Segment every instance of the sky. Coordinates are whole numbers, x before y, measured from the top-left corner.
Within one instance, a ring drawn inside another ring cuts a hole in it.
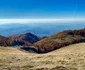
[[[0,21],[4,23],[5,22],[3,21],[10,22],[15,20],[13,19],[20,19],[16,21],[20,21],[23,20],[24,22],[24,19],[31,19],[35,20],[35,19],[39,20],[40,17],[44,22],[45,19],[49,19],[49,20],[51,19],[53,21],[52,19],[54,18],[54,19],[58,18],[57,19],[65,18],[69,18],[71,20],[73,18],[77,18],[77,20],[80,18],[84,18],[85,16],[85,0],[0,0]],[[4,18],[4,21],[3,20]]]

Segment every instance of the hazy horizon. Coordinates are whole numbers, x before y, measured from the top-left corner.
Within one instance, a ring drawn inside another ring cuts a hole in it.
[[[20,18],[16,19],[0,19],[0,24],[5,24],[14,23],[27,24],[31,23],[29,24],[34,23],[51,23],[55,24],[53,23],[58,24],[63,23],[61,24],[68,23],[74,23],[83,22],[84,23],[85,22],[85,18],[84,17],[82,18],[30,18],[18,19]]]
[[[83,0],[1,0],[0,3],[0,34],[3,35],[7,35],[19,33],[33,32],[38,35],[51,35],[58,32],[65,30],[72,29],[72,30],[75,29],[80,29],[85,27],[85,3],[84,5],[85,1]]]

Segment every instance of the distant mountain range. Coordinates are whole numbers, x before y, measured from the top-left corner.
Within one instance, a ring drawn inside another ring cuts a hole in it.
[[[65,23],[61,24],[63,23],[58,24],[60,23],[56,24],[58,23],[52,23],[54,24],[50,23],[38,23],[24,24],[15,23],[11,23],[9,24],[0,24],[0,35],[7,36],[9,36],[15,34],[22,34],[30,32],[36,34],[38,36],[50,36],[61,31],[66,30],[70,30],[71,28],[71,30],[84,28],[85,26],[85,24],[83,23],[79,23],[75,24],[67,23],[63,24]]]

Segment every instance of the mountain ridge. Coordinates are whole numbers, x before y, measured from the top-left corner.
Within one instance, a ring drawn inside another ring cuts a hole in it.
[[[25,34],[20,34],[12,35],[8,37],[7,37],[0,35],[0,45],[3,46],[14,46],[18,45],[25,46],[29,46],[35,42],[39,41],[41,39],[39,37],[31,33],[27,33]]]
[[[30,23],[26,24],[14,23],[11,23],[7,24],[0,24],[0,35],[5,36],[9,36],[15,34],[24,34],[30,32],[31,32],[37,35],[38,36],[50,36],[56,33],[60,32],[64,30],[69,30],[73,29],[72,30],[79,29],[83,28],[81,29],[85,28],[85,24],[83,23],[78,23],[72,24],[74,23],[70,24],[72,23],[68,24],[70,23],[63,23],[65,24],[59,23],[61,24],[57,23],[40,23],[42,24],[38,23],[34,23],[28,24]],[[78,27],[75,27],[76,26]]]
[[[33,47],[34,45],[34,47],[37,51],[39,53],[46,53],[57,49],[65,46],[77,43],[84,42],[85,42],[85,27],[84,29],[76,30],[68,30],[61,32],[60,32],[56,34],[41,40],[35,43],[34,43]],[[38,49],[36,49],[36,48],[37,48]]]

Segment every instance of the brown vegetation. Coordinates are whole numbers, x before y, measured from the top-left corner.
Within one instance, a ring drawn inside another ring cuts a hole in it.
[[[41,39],[39,37],[31,33],[25,33],[27,34],[14,35],[8,37],[0,36],[0,46],[14,46],[18,45],[25,46],[29,46],[35,42],[39,41]]]
[[[36,42],[33,46],[38,48],[38,52],[37,50],[38,53],[43,52],[44,53],[52,51],[61,47],[62,47],[72,44],[76,43],[85,42],[85,29],[80,29],[82,30],[69,30],[61,32],[50,37],[43,39],[38,42]]]

